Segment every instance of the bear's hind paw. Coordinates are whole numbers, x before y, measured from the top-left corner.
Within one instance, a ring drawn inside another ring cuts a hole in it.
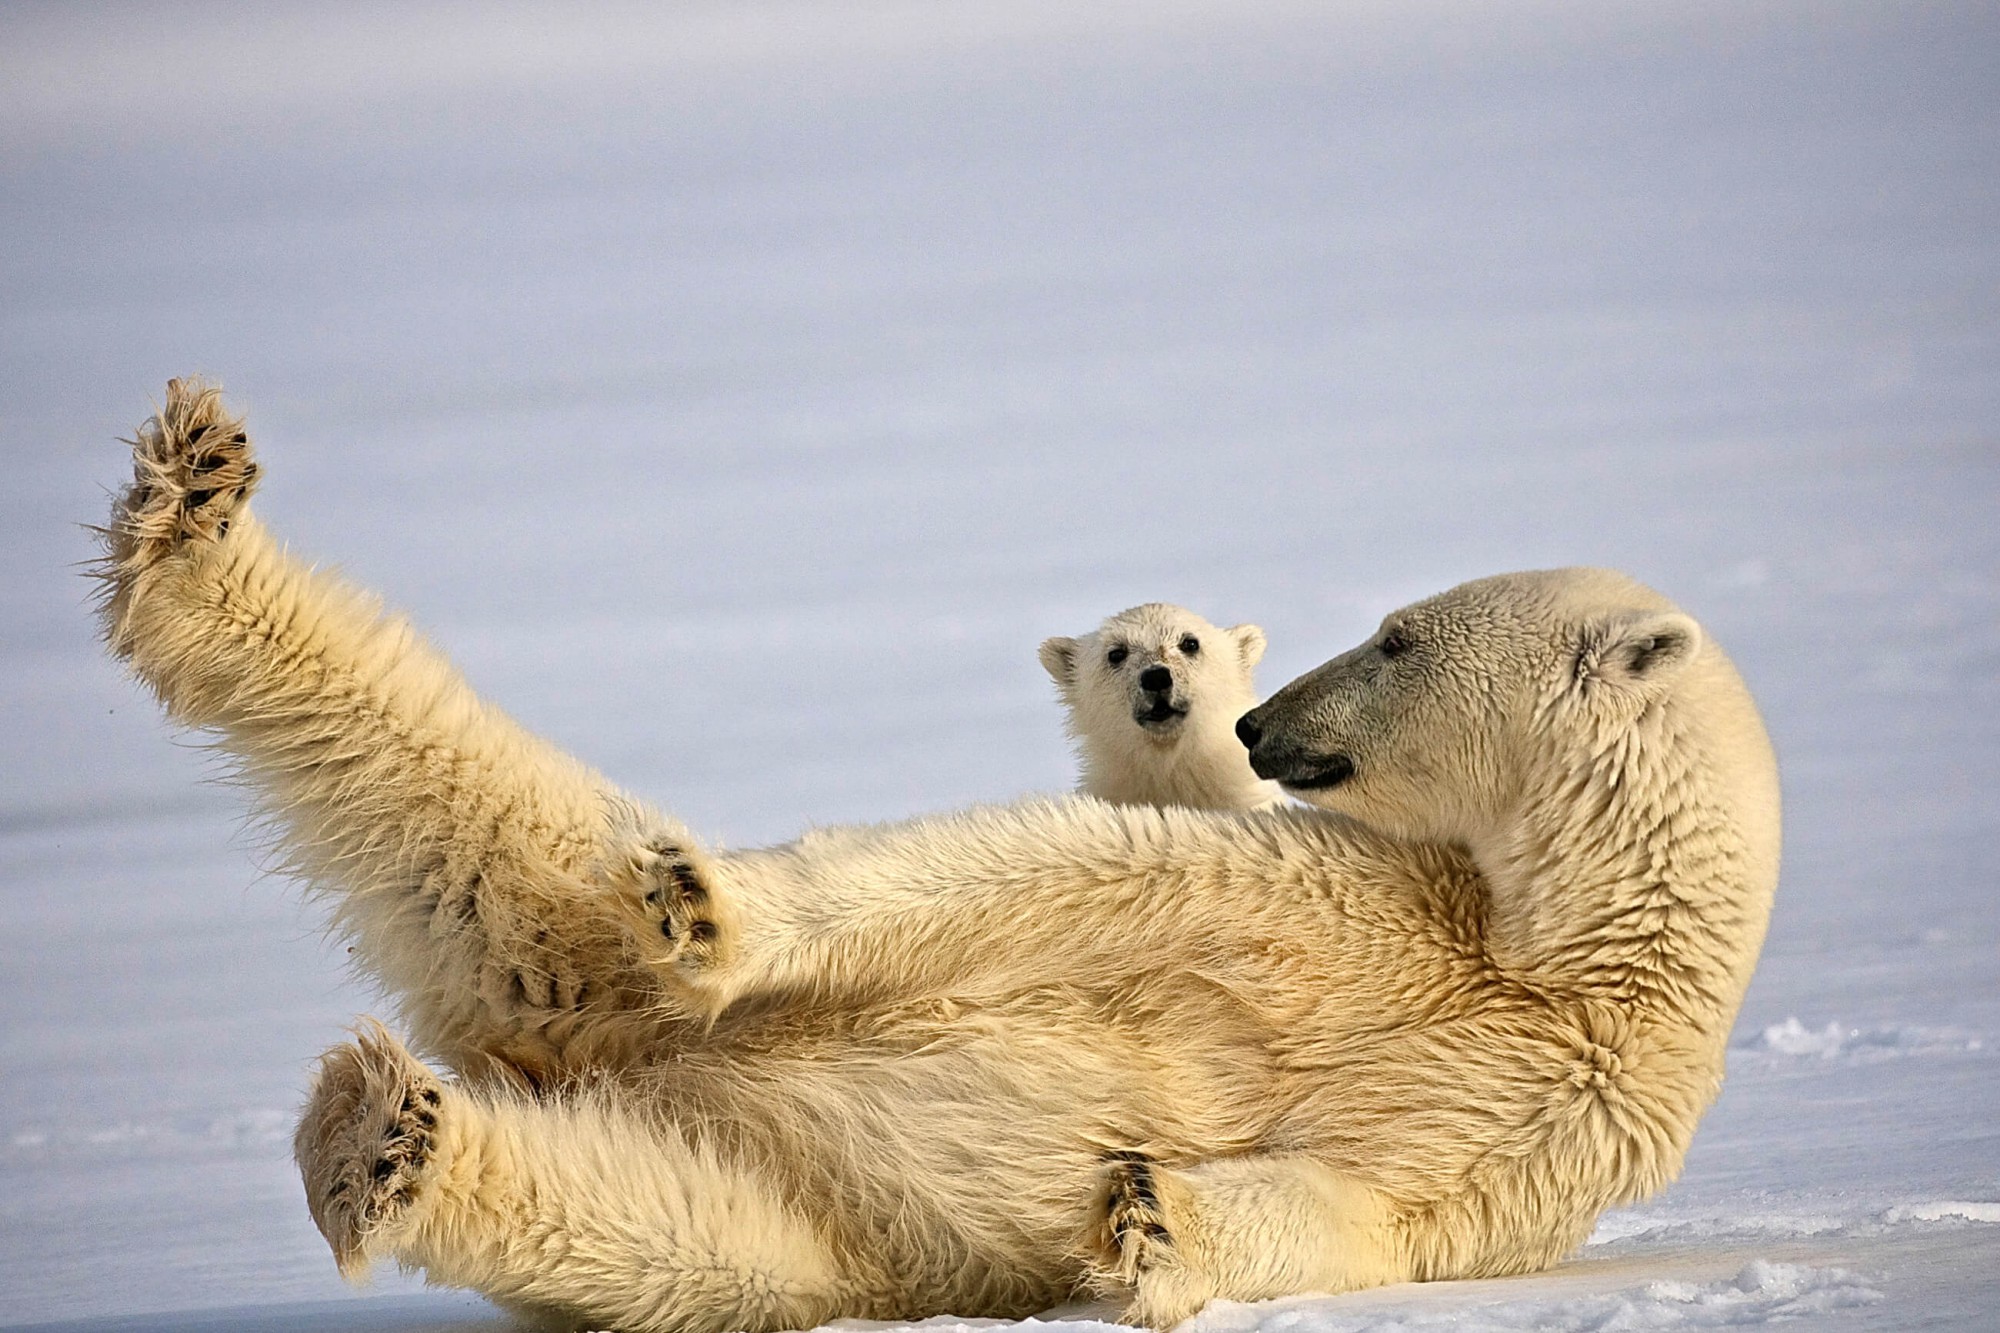
[[[378,1023],[368,1019],[358,1032],[358,1040],[329,1050],[322,1059],[294,1144],[313,1219],[332,1248],[342,1274],[353,1278],[366,1271],[371,1241],[400,1227],[423,1196],[432,1174],[444,1085]]]
[[[134,457],[134,480],[117,502],[110,531],[115,563],[128,573],[175,552],[190,541],[218,541],[225,537],[234,516],[256,487],[258,470],[242,419],[227,412],[218,386],[191,379],[170,380],[165,404],[130,441]]]

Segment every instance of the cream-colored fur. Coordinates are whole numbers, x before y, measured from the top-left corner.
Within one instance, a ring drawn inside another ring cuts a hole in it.
[[[1119,804],[1172,805],[1219,810],[1262,808],[1283,800],[1277,784],[1257,778],[1234,731],[1236,720],[1257,703],[1253,674],[1266,646],[1263,631],[1253,624],[1221,629],[1183,607],[1150,602],[1110,616],[1095,632],[1076,638],[1052,637],[1040,645],[1040,660],[1058,687],[1082,770],[1080,790]]]
[[[1479,581],[1399,612],[1378,639],[1289,685],[1248,717],[1258,769],[1327,808],[1228,813],[1041,800],[724,855],[512,725],[373,602],[283,552],[244,507],[255,476],[241,431],[211,390],[179,382],[137,439],[138,475],[107,527],[104,620],[108,642],[184,722],[210,730],[238,760],[290,862],[325,898],[435,1074],[378,1027],[327,1054],[297,1138],[311,1209],[346,1271],[389,1257],[559,1324],[710,1333],[805,1326],[838,1316],[1025,1315],[1086,1288],[1119,1297],[1133,1321],[1169,1326],[1209,1300],[1537,1270],[1576,1247],[1605,1208],[1671,1180],[1722,1074],[1723,1045],[1759,946],[1778,864],[1776,771],[1752,704],[1718,647],[1656,595],[1614,574],[1568,570]]]

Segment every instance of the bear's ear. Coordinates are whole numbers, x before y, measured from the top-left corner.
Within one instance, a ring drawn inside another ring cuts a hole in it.
[[[1075,639],[1067,637],[1053,637],[1043,641],[1039,649],[1039,658],[1047,672],[1067,697],[1075,684],[1075,668],[1078,645]]]
[[[1693,619],[1677,611],[1622,613],[1595,621],[1585,627],[1576,665],[1577,680],[1582,683],[1599,682],[1627,688],[1655,689],[1679,673],[1694,657],[1702,644],[1702,631]]]
[[[1264,631],[1256,624],[1243,624],[1232,627],[1226,631],[1236,642],[1243,666],[1246,670],[1255,667],[1261,659],[1266,649],[1266,637]]]

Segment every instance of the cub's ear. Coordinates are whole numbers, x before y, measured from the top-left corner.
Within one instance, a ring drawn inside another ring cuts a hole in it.
[[[1075,639],[1067,637],[1053,637],[1043,641],[1039,649],[1039,658],[1045,669],[1066,696],[1073,688],[1075,681],[1075,669],[1078,645]]]
[[[1259,663],[1266,649],[1266,637],[1264,631],[1256,624],[1242,624],[1230,628],[1225,632],[1236,641],[1243,665],[1246,669],[1253,668]]]
[[[1627,688],[1655,689],[1679,673],[1694,658],[1702,643],[1702,632],[1698,624],[1684,613],[1670,612],[1627,612],[1598,620],[1585,627],[1576,665],[1577,680],[1582,683],[1599,682]]]

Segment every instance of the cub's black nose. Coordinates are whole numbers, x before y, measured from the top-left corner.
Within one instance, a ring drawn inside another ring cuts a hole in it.
[[[1139,679],[1142,689],[1151,692],[1165,692],[1171,689],[1172,683],[1171,671],[1164,666],[1157,665],[1142,672]]]
[[[1234,728],[1237,738],[1248,749],[1253,750],[1262,738],[1262,729],[1254,720],[1254,713],[1247,713],[1239,719]]]

